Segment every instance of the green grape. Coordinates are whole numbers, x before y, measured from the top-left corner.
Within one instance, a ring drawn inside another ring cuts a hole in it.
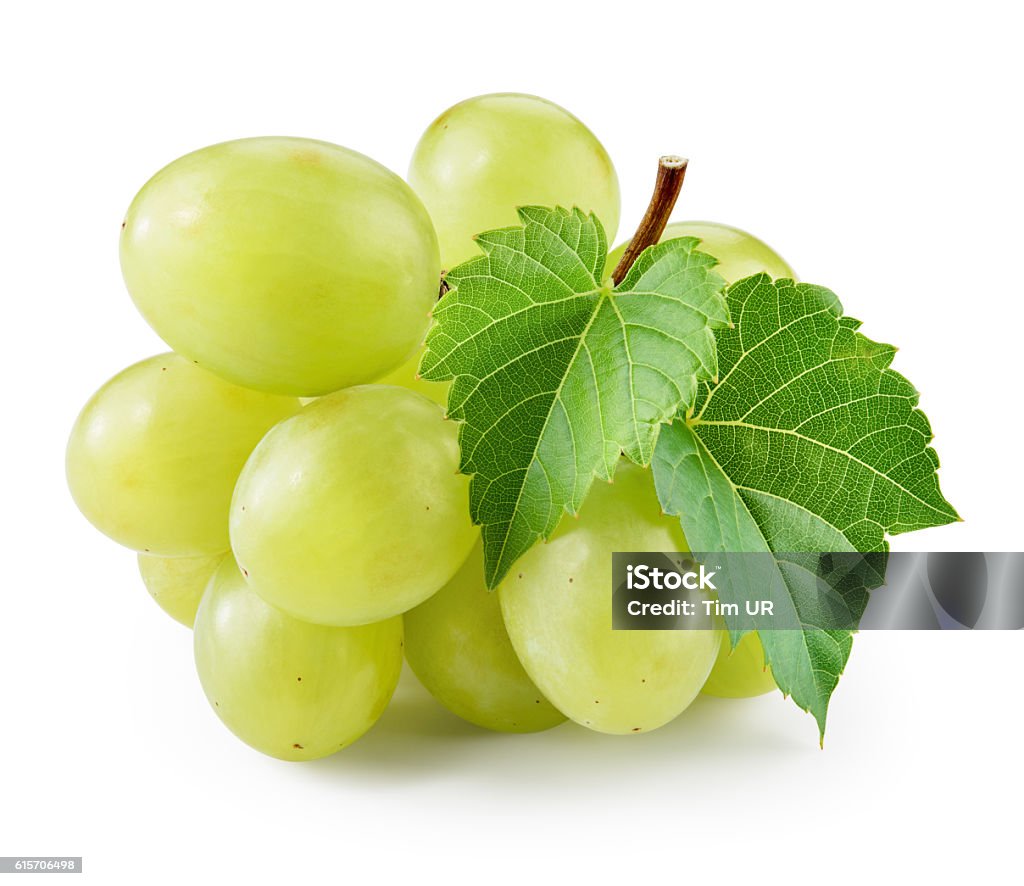
[[[387,374],[376,380],[376,384],[382,384],[403,387],[420,394],[440,405],[443,409],[447,409],[447,398],[452,382],[437,382],[427,381],[418,377],[418,369],[422,354],[421,350],[416,352],[413,358],[397,367]]]
[[[332,627],[301,622],[266,603],[250,589],[230,556],[216,572],[200,605],[194,627],[194,648],[197,671],[205,694],[220,719],[240,739],[261,752],[284,760],[310,760],[330,755],[356,740],[376,722],[391,698],[399,678],[402,661],[402,625],[400,617],[360,627]]]
[[[770,669],[766,667],[763,646],[756,632],[752,632],[743,636],[735,648],[731,647],[729,637],[725,635],[716,661],[702,691],[710,695],[729,698],[753,697],[764,694],[777,688]]]
[[[139,553],[138,566],[144,583],[151,596],[164,611],[177,621],[191,628],[194,624],[196,612],[209,580],[227,554],[222,554],[209,557],[161,557]]]
[[[234,383],[270,392],[311,396],[371,380],[403,361],[423,338],[438,291],[440,267],[436,235],[421,201],[398,176],[361,154],[329,143],[299,138],[267,137],[224,142],[181,157],[156,174],[137,195],[128,210],[121,234],[121,265],[128,288],[142,315],[175,350]]]
[[[100,530],[128,548],[161,556],[184,557],[212,556],[228,549],[228,514],[234,484],[251,451],[270,428],[300,409],[297,399],[262,393],[235,386],[173,354],[163,354],[135,364],[111,379],[88,401],[72,429],[66,455],[67,479],[74,499],[85,516]]]
[[[615,551],[688,551],[687,544],[676,520],[662,515],[649,472],[629,463],[621,464],[612,485],[595,484],[583,506],[578,520],[564,519],[548,543],[535,546],[517,562],[498,592],[508,634],[528,674],[552,704],[576,722],[598,731],[617,734],[650,731],[668,722],[684,710],[699,693],[719,651],[720,635],[709,616],[706,629],[651,631],[612,630],[611,554]]]
[[[567,719],[547,701],[529,678],[514,651],[504,626],[497,595],[485,586],[482,545],[478,543],[464,564],[447,585],[423,603],[405,614],[406,657],[417,677],[439,702],[457,715],[484,728],[508,732],[532,732],[551,728]]]
[[[758,238],[737,228],[713,222],[690,221],[668,224],[659,242],[680,237],[697,237],[702,241],[700,249],[718,259],[719,263],[715,270],[729,283],[757,273],[766,272],[773,278],[796,278],[793,270],[778,254]],[[606,261],[605,274],[610,275],[628,246],[628,241],[615,248]]]
[[[302,619],[323,624],[352,625],[378,621],[413,608],[444,585],[464,562],[478,534],[468,515],[468,477],[457,473],[459,457],[456,424],[444,419],[440,407],[418,394],[395,386],[367,385],[342,390],[306,406],[300,414],[274,428],[254,451],[239,478],[232,503],[230,525],[232,549],[254,589],[269,602]]]
[[[576,207],[598,215],[611,242],[618,227],[620,206],[618,179],[607,152],[593,134],[567,110],[538,97],[510,93],[478,96],[451,107],[433,122],[417,144],[411,163],[408,180],[425,203],[437,229],[443,267],[449,269],[481,253],[472,238],[481,232],[519,224],[515,209],[525,205]]]

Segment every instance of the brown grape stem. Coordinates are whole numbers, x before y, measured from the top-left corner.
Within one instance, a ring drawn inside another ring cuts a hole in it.
[[[663,156],[659,160],[656,182],[649,206],[625,252],[612,273],[612,279],[616,286],[620,284],[639,255],[648,247],[657,243],[664,231],[677,200],[685,177],[688,161],[678,156]]]
[[[689,160],[673,155],[666,155],[659,159],[658,170],[653,193],[647,209],[625,252],[612,273],[612,279],[616,286],[621,283],[639,255],[648,247],[657,243],[664,231],[682,188]],[[441,272],[438,298],[443,297],[451,288],[445,278],[446,271]]]

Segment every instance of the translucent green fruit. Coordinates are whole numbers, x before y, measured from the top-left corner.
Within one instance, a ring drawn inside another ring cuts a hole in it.
[[[156,174],[135,197],[127,213],[121,236],[121,265],[128,289],[147,322],[178,352],[235,383],[262,390],[299,395],[317,395],[374,379],[407,358],[426,333],[429,312],[437,298],[440,267],[436,235],[420,200],[398,176],[361,154],[329,143],[305,139],[274,137],[244,139],[211,146],[179,158]]]
[[[174,354],[164,354],[136,363],[107,382],[86,404],[72,430],[67,448],[66,467],[70,490],[82,513],[100,530],[128,548],[161,556],[189,557],[218,555],[228,549],[228,515],[234,484],[251,451],[270,428],[299,410],[296,398],[269,395],[233,385]]]
[[[452,383],[450,381],[442,382],[427,381],[418,377],[418,369],[423,352],[420,348],[413,357],[387,374],[376,380],[376,383],[403,387],[415,392],[421,394],[446,409],[448,394]]]
[[[546,700],[530,679],[516,655],[504,626],[497,595],[485,586],[482,546],[478,543],[464,564],[448,584],[422,604],[405,614],[406,657],[418,678],[440,703],[457,715],[484,728],[508,732],[533,732],[550,728],[564,721],[565,717]]]
[[[269,602],[304,620],[333,625],[365,624],[399,614],[422,602],[451,578],[467,556],[479,532],[469,520],[468,477],[458,474],[457,425],[444,419],[440,407],[419,394],[395,386],[367,385],[342,390],[305,406],[300,414],[276,427],[256,448],[239,478],[232,505],[230,525],[232,549],[254,589]]]
[[[194,648],[197,671],[208,701],[225,725],[247,744],[268,755],[287,760],[308,760],[330,755],[356,740],[376,722],[388,703],[398,682],[402,661],[402,625],[400,617],[362,627],[329,627],[302,622],[267,604],[250,589],[231,558],[226,559],[215,575],[200,605],[194,627]]]
[[[753,697],[767,693],[777,688],[770,669],[766,667],[763,646],[755,631],[743,636],[735,648],[731,648],[728,636],[724,635],[720,651],[710,674],[702,690],[705,694],[729,698]]]
[[[210,579],[227,554],[208,557],[160,557],[139,553],[138,566],[144,583],[151,596],[164,611],[177,621],[191,628],[194,622],[197,609]]]
[[[525,205],[576,207],[598,215],[611,242],[618,227],[620,207],[619,182],[610,158],[600,142],[577,118],[559,106],[535,96],[508,93],[485,95],[467,100],[447,110],[431,124],[417,145],[409,169],[409,182],[424,202],[434,222],[440,243],[442,267],[449,269],[481,253],[472,238],[485,231],[520,224],[515,209]]]
[[[667,226],[659,242],[679,237],[696,237],[702,240],[700,250],[718,259],[719,263],[715,269],[729,284],[754,274],[764,272],[773,278],[796,278],[792,268],[773,250],[761,240],[746,232],[730,226],[713,222],[694,221],[673,223]],[[610,254],[606,263],[606,276],[611,274],[628,245],[628,241],[619,246]]]
[[[648,732],[672,720],[690,704],[704,684],[719,651],[720,633],[707,618],[707,630],[649,631],[612,631],[611,556],[614,551],[688,551],[687,543],[676,520],[662,515],[649,471],[622,462],[612,485],[597,483],[585,501],[578,520],[565,517],[548,543],[535,546],[518,561],[498,592],[505,623],[514,647],[528,674],[553,705],[579,724],[604,733]]]

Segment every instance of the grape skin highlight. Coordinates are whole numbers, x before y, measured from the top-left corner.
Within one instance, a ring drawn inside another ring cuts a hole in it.
[[[481,253],[472,240],[478,233],[519,224],[515,208],[527,205],[574,207],[597,214],[611,242],[619,224],[620,198],[617,176],[607,152],[587,127],[566,110],[549,101],[530,95],[506,93],[485,95],[463,101],[443,113],[429,126],[414,150],[408,180],[426,206],[438,232],[442,266],[448,270]]]
[[[794,272],[785,260],[761,240],[740,229],[719,223],[699,221],[688,221],[668,224],[659,242],[682,237],[698,237],[701,241],[700,250],[717,258],[719,263],[715,269],[729,284],[751,275],[764,272],[773,278],[795,278]],[[605,266],[605,276],[611,274],[628,246],[627,240],[610,253]]]
[[[213,556],[228,550],[228,512],[235,482],[251,451],[271,427],[299,411],[297,399],[266,394],[235,386],[173,354],[164,354],[136,363],[107,382],[85,405],[71,432],[65,459],[70,492],[81,511],[100,531],[133,550],[169,557]]]
[[[552,704],[577,723],[600,732],[624,734],[653,730],[673,719],[691,703],[702,687],[719,652],[720,634],[708,616],[708,630],[646,631],[612,631],[611,560],[612,551],[689,551],[677,521],[662,514],[649,472],[629,463],[620,464],[613,484],[594,483],[577,520],[565,517],[549,541],[531,548],[517,563],[498,591],[505,624],[515,649],[528,674]]]
[[[424,602],[404,615],[407,660],[421,682],[441,704],[460,717],[484,728],[498,731],[524,733],[546,730],[567,719],[547,701],[530,679],[516,656],[503,622],[497,594],[486,588],[482,545],[478,542],[464,564],[447,585]]]
[[[293,618],[264,602],[251,591],[231,557],[220,566],[200,604],[194,627],[194,656],[202,687],[214,711],[232,732],[255,749],[282,760],[310,760],[330,755],[356,740],[375,723],[386,707],[397,685],[402,663],[402,625],[400,617],[360,627],[341,628],[309,624]]]
[[[368,385],[342,390],[307,405],[300,414],[274,428],[254,451],[239,479],[231,508],[230,529],[232,548],[251,585],[264,599],[297,617],[322,624],[343,625],[365,624],[399,614],[426,600],[452,577],[469,553],[478,534],[469,517],[467,477],[456,472],[459,461],[456,423],[445,420],[437,404],[414,392],[394,386]]]
[[[137,558],[140,574],[149,593],[156,603],[171,617],[189,628],[193,626],[197,609],[210,579],[227,554],[222,554],[209,557],[180,557],[176,558],[160,557],[140,553]]]
[[[243,139],[210,146],[178,159],[157,173],[140,191],[129,208],[121,233],[121,266],[128,289],[143,316],[176,351],[237,384],[276,393],[315,396],[374,379],[405,360],[424,337],[438,291],[440,267],[436,235],[422,203],[403,180],[371,159],[337,145],[308,139],[275,137]]]

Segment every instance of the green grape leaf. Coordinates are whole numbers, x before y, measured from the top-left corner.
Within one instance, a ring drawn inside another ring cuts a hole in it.
[[[732,284],[725,295],[735,326],[716,335],[720,379],[701,384],[696,402],[660,433],[652,465],[659,498],[666,513],[678,515],[692,551],[887,552],[886,535],[949,523],[960,519],[939,490],[930,424],[918,407],[918,393],[907,379],[890,368],[895,348],[872,341],[857,331],[861,323],[843,315],[839,299],[826,288],[760,274]],[[805,631],[766,630],[759,633],[777,684],[803,709],[813,714],[823,737],[828,702],[849,657],[852,632],[823,630],[814,624],[813,582],[800,582],[798,572],[780,556],[775,597],[784,614],[799,619]],[[734,644],[750,627],[742,615],[725,619]]]
[[[574,210],[522,207],[518,212],[522,225],[480,234],[476,239],[484,254],[446,273],[449,290],[436,306],[419,373],[425,380],[454,380],[448,399],[448,416],[460,422],[460,471],[470,475],[470,508],[473,521],[481,523],[487,584],[495,588],[521,555],[552,532],[564,512],[577,513],[595,477],[611,479],[621,452],[639,464],[649,464],[661,425],[694,402],[698,380],[714,378],[717,371],[714,331],[729,323],[720,278],[712,269],[717,260],[697,250],[695,238],[680,238],[647,249],[616,289],[602,279],[607,250],[606,236],[597,217]]]

